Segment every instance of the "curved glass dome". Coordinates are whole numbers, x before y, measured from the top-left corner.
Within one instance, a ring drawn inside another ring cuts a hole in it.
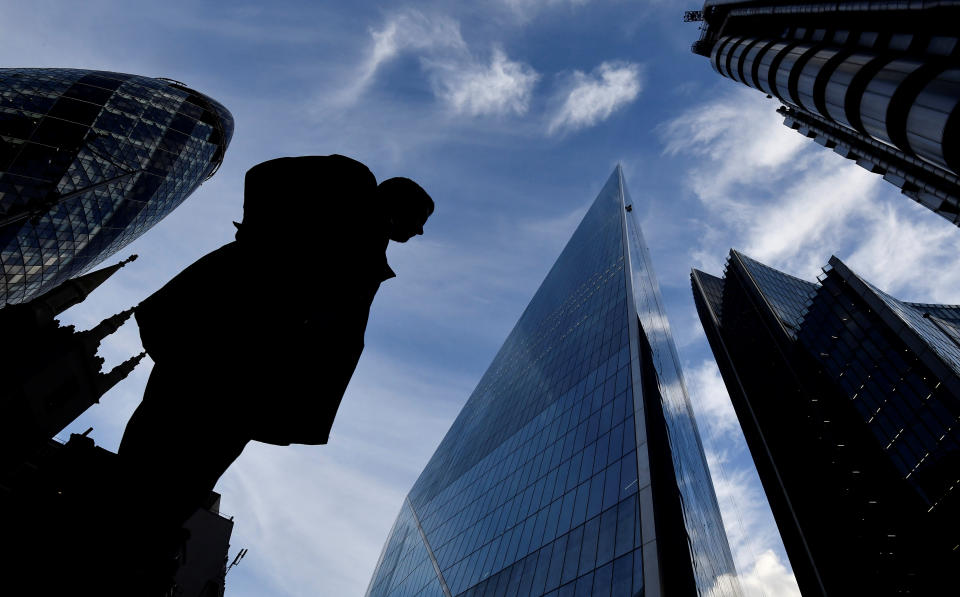
[[[233,117],[223,105],[181,83],[170,80],[104,71],[26,68],[0,70],[0,294],[0,305],[23,302],[93,267],[135,239],[167,215],[219,168],[233,133]]]

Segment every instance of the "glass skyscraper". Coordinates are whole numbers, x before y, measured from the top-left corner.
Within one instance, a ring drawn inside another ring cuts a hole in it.
[[[802,281],[731,250],[724,279],[694,270],[692,280],[696,306],[759,472],[801,591],[806,595],[942,595],[956,593],[956,572],[960,559],[960,503],[956,494],[960,485],[960,306],[907,303],[889,296],[852,272],[839,258],[831,258],[818,284]]]
[[[24,302],[86,271],[138,237],[176,207],[220,166],[233,132],[233,118],[224,106],[176,81],[110,72],[72,69],[17,69],[0,69],[0,305]]]
[[[693,46],[693,52],[710,58],[713,67],[719,74],[779,99],[785,124],[899,187],[904,194],[960,226],[960,37],[956,25],[960,16],[960,3],[954,1],[914,2],[891,0],[824,2],[817,0],[706,0],[702,11],[687,12],[686,20],[703,20],[701,37]]]
[[[742,594],[650,260],[620,170],[617,166],[405,500],[387,540],[367,591],[369,597],[540,596],[734,596]]]

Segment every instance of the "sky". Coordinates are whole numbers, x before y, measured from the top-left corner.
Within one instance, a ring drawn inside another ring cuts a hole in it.
[[[219,483],[223,513],[236,517],[230,556],[247,547],[248,555],[227,577],[228,596],[363,595],[402,500],[616,164],[621,164],[658,276],[735,558],[747,596],[796,597],[799,592],[734,414],[693,305],[689,281],[690,267],[720,275],[730,247],[801,278],[815,280],[832,254],[885,291],[906,301],[960,303],[960,270],[952,266],[960,249],[960,231],[880,179],[783,126],[774,100],[714,73],[707,59],[690,53],[698,25],[682,23],[682,11],[699,7],[654,0],[476,0],[472,2],[256,2],[89,0],[84,2],[0,0],[0,54],[6,67],[77,67],[174,78],[222,102],[236,117],[235,133],[221,170],[162,222],[106,263],[138,253],[140,257],[61,319],[84,329],[142,300],[192,261],[233,239],[232,221],[242,219],[242,174],[257,162],[280,156],[341,153],[366,163],[380,180],[403,175],[420,182],[438,204],[423,236],[387,250],[396,277],[382,286],[371,311],[364,353],[348,388],[327,445],[278,447],[252,443]],[[115,451],[127,419],[138,403],[152,364],[148,359],[61,435],[93,427],[92,438]],[[142,350],[133,319],[100,347],[109,367]],[[283,281],[255,271],[249,292],[282,291]],[[277,196],[278,218],[296,217]],[[337,255],[315,255],[317,267]],[[316,235],[335,223],[317,221]]]

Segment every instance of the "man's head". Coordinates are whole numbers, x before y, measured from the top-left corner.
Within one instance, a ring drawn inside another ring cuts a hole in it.
[[[422,234],[424,225],[434,210],[434,202],[424,189],[410,179],[398,177],[385,180],[377,186],[376,193],[378,207],[386,212],[390,225],[389,235],[391,240],[398,242],[405,242],[414,236]]]

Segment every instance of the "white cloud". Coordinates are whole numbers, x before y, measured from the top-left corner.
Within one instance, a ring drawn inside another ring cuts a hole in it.
[[[950,223],[899,194],[898,189],[784,126],[775,104],[754,90],[729,86],[719,96],[691,108],[659,128],[666,154],[690,159],[682,180],[702,206],[703,216],[692,224],[700,228],[699,239],[689,251],[690,260],[709,272],[720,275],[724,258],[731,247],[798,277],[813,280],[833,253],[858,273],[895,296],[921,301],[960,302],[960,274],[953,265],[960,248],[960,237]],[[774,522],[721,379],[712,361],[686,369],[724,522],[746,595],[799,596]]]
[[[694,366],[685,366],[689,395],[693,404],[726,533],[738,571],[738,575],[746,597],[799,597],[800,593],[789,565],[784,563],[785,555],[780,537],[759,478],[752,464],[743,434],[725,386],[714,361],[709,358]],[[726,579],[720,578],[710,594],[724,595]]]
[[[501,48],[494,48],[489,65],[473,60],[459,61],[426,61],[435,71],[436,94],[456,113],[462,113],[472,116],[507,114],[523,115],[527,112],[534,86],[540,75],[528,65],[509,59]]]
[[[574,8],[588,4],[591,0],[498,0],[512,13],[515,18],[522,22],[529,20],[542,10],[550,8],[555,8],[563,6]]]
[[[713,360],[705,360],[696,367],[685,367],[685,375],[690,395],[694,397],[696,401],[698,421],[705,421],[709,423],[708,428],[713,436],[740,436],[740,429],[736,414],[729,399],[725,384]]]
[[[766,100],[754,90],[738,88],[716,100],[695,106],[662,126],[660,130],[665,153],[670,155],[687,154],[697,158],[691,181],[693,189],[704,202],[726,201],[732,187],[738,184],[755,186],[776,177],[778,172],[798,155],[809,140],[784,128],[782,118],[774,110],[776,104]]]
[[[745,452],[735,459],[729,451],[720,454],[708,449],[706,454],[727,536],[738,571],[738,575],[746,597],[799,597],[800,593],[791,569],[785,559],[781,540],[763,490],[756,473],[745,457]]]
[[[235,574],[248,573],[255,569],[267,575],[266,582],[273,586],[271,594],[298,595],[320,594],[339,595],[355,594],[356,588],[365,586],[368,579],[363,569],[374,564],[381,545],[404,496],[392,484],[364,471],[358,471],[330,456],[327,447],[276,447],[251,442],[217,487],[223,494],[223,512],[238,520],[230,543],[237,548],[246,547],[251,550]],[[325,565],[323,577],[316,575],[320,561]]]
[[[747,454],[745,449],[729,447],[732,442],[710,442],[724,447],[722,452],[707,448],[706,455],[731,548],[740,572],[749,569],[759,553],[779,546],[781,542],[763,490],[756,473],[741,457]]]
[[[741,584],[746,597],[800,597],[801,594],[792,573],[772,550],[765,550],[758,557],[754,566],[750,571],[740,574]]]
[[[642,89],[641,68],[637,64],[621,62],[603,62],[590,76],[577,70],[573,75],[573,82],[560,108],[553,117],[548,127],[549,135],[564,130],[575,130],[593,125],[610,117],[612,113],[636,99]]]
[[[472,51],[461,35],[459,21],[447,16],[426,13],[411,9],[392,14],[380,28],[371,30],[367,57],[351,83],[335,94],[334,105],[344,106],[353,103],[369,87],[384,64],[404,54],[417,56],[432,85],[434,95],[455,114],[475,117],[507,114],[524,115],[528,110],[533,89],[540,76],[531,66],[519,61],[511,60],[502,48],[494,46],[488,59],[482,58]]]
[[[753,567],[746,573],[739,573],[739,583],[745,597],[802,597],[799,589],[791,572],[772,550],[765,550],[757,559]],[[732,575],[723,575],[715,581],[715,585],[706,593],[707,597],[721,597],[731,594],[730,585],[733,579]]]
[[[353,83],[345,87],[337,99],[342,103],[352,102],[371,84],[381,66],[406,51],[428,52],[447,51],[461,52],[466,50],[466,44],[461,35],[459,23],[454,19],[441,15],[428,15],[413,9],[391,14],[381,28],[370,30],[371,41],[366,59],[359,69],[359,73]]]
[[[685,154],[696,160],[687,172],[688,185],[707,211],[700,243],[690,254],[698,265],[716,274],[730,246],[798,277],[813,280],[832,254],[836,254],[858,273],[890,293],[910,300],[960,302],[960,272],[951,266],[960,248],[960,237],[950,223],[898,193],[898,189],[784,126],[772,103],[754,90],[735,88],[716,99],[692,108],[659,128],[667,155]]]
[[[907,204],[911,209],[897,209],[889,204],[871,214],[871,223],[874,234],[865,239],[845,260],[857,273],[878,287],[905,300],[921,302],[960,303],[960,270],[949,265],[955,262],[960,245],[956,228],[924,208]],[[899,198],[904,202],[908,202],[907,198]]]
[[[403,50],[421,50],[429,48],[464,48],[465,44],[460,32],[459,23],[449,17],[432,15],[428,16],[418,11],[412,10],[397,14],[388,20],[382,29],[370,31],[374,43],[368,63],[368,69],[374,71],[384,62],[394,57]]]

